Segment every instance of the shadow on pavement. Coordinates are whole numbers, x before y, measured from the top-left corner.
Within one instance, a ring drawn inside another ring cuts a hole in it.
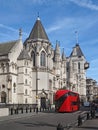
[[[56,125],[44,122],[38,122],[32,123],[20,122],[16,122],[14,123],[22,124],[27,127],[39,127],[44,126],[55,127],[56,129],[57,125]]]

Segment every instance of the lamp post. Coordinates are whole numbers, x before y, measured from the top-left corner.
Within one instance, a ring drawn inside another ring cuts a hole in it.
[[[36,67],[36,103],[38,106],[38,80],[40,80],[38,77],[38,67]]]
[[[8,93],[8,104],[9,102],[9,93],[10,89],[8,88],[7,87]]]
[[[36,79],[36,103],[38,106],[38,79]]]
[[[76,80],[77,88],[77,92],[79,92],[78,86],[79,88],[78,79],[78,74],[76,74]]]

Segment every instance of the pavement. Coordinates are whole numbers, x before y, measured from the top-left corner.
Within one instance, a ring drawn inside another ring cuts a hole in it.
[[[85,121],[81,126],[75,128],[75,130],[98,130],[98,118],[93,118],[95,119],[90,119]]]
[[[25,118],[29,118],[33,116],[47,114],[43,112],[37,112],[39,113],[33,112],[30,113],[26,113],[20,114],[16,114],[5,116],[0,117],[0,123],[3,121],[7,121],[19,119]]]
[[[38,116],[43,115],[48,113],[41,112],[35,113],[37,112],[31,112],[31,113],[17,114],[6,116],[0,117],[0,123],[1,125],[2,121],[7,121],[19,119],[25,118],[29,118],[33,116]],[[87,121],[84,121],[82,125],[78,127],[78,126],[73,129],[76,130],[98,130],[98,113],[96,117],[96,118],[85,120]]]

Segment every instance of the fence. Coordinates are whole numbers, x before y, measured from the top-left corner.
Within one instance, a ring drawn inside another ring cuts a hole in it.
[[[92,114],[92,111],[87,111],[89,112],[84,112],[79,115],[78,116],[77,120],[71,123],[67,124],[64,126],[63,127],[61,123],[60,122],[57,126],[57,129],[55,130],[67,130],[72,129],[70,130],[75,130],[76,127],[80,127],[83,123],[85,121],[89,119],[91,119],[95,118],[96,114],[95,116],[95,112],[94,110]]]
[[[34,112],[37,111],[37,104],[0,104],[0,108],[8,108],[9,110],[9,115],[17,114],[22,113],[26,113],[34,111]]]
[[[83,123],[85,121],[89,119],[91,119],[95,118],[96,114],[94,110],[90,110],[92,111],[86,111],[85,113],[85,111],[78,115],[77,120],[68,124],[65,124],[65,126],[61,126],[63,125],[59,123],[56,128],[58,130],[69,130],[69,129],[73,130],[77,127],[81,126]],[[22,113],[28,113],[33,111],[34,112],[38,113],[38,111],[37,104],[0,104],[0,108],[9,108],[9,113],[10,115]]]

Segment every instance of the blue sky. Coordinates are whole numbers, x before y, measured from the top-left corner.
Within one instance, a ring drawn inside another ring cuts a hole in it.
[[[78,31],[78,41],[81,48],[85,56],[87,61],[90,63],[90,67],[87,71],[87,77],[92,78],[98,81],[98,0],[19,0],[21,1],[13,0],[0,0],[0,43],[8,41],[15,40],[19,38],[18,32],[19,28],[22,28],[23,32],[23,41],[27,38],[37,18],[39,11],[39,15],[42,23],[45,29],[51,43],[52,43],[54,47],[57,39],[60,43],[61,50],[64,48],[66,56],[69,56],[72,51],[72,48],[75,46],[76,42],[76,36],[75,31]]]

